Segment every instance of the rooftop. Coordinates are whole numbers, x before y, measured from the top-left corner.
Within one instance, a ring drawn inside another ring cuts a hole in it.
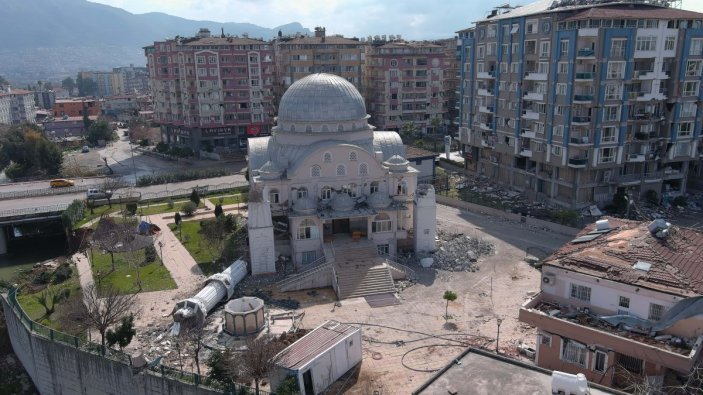
[[[566,21],[589,19],[627,18],[638,19],[654,19],[667,20],[689,18],[703,18],[703,13],[672,8],[658,8],[656,12],[652,12],[651,8],[612,7],[611,7],[595,7],[577,13],[571,17],[566,19]]]
[[[333,35],[333,36],[318,37],[314,36],[308,36],[281,40],[280,43],[281,45],[292,44],[345,44],[366,45],[366,43],[361,42],[357,40]]]
[[[183,39],[182,44],[186,46],[218,45],[257,45],[268,44],[268,42],[262,40],[245,37],[219,37],[208,37],[187,39]]]
[[[327,321],[294,343],[289,346],[278,354],[280,358],[276,364],[287,369],[296,370],[304,366],[333,346],[360,329],[350,325],[340,323],[336,321]]]
[[[474,348],[468,348],[413,392],[413,395],[422,394],[474,394],[478,395],[501,394],[551,394],[551,371]],[[589,383],[591,395],[622,394],[621,392]]]
[[[422,148],[418,148],[413,146],[405,145],[406,153],[405,158],[408,160],[418,159],[425,158],[434,158],[440,155],[439,154]]]
[[[607,218],[611,230],[606,233],[594,233],[595,224],[589,226],[580,232],[576,240],[564,245],[545,260],[544,264],[567,268],[577,272],[623,283],[684,296],[691,296],[703,294],[703,232],[694,229],[672,226],[668,230],[668,236],[659,238],[648,229],[649,223],[612,218]],[[648,271],[633,267],[638,261],[651,264]]]

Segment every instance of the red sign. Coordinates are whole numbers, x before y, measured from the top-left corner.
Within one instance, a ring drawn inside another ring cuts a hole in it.
[[[256,136],[260,134],[261,132],[261,126],[259,125],[248,125],[247,128],[247,135],[252,136]]]

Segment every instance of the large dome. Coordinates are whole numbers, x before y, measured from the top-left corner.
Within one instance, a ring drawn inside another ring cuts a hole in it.
[[[342,77],[330,74],[319,73],[307,76],[293,83],[284,94],[279,105],[278,118],[279,123],[298,122],[317,122],[334,123],[338,122],[366,120],[367,116],[364,100],[355,86]],[[329,130],[333,133],[338,130]]]

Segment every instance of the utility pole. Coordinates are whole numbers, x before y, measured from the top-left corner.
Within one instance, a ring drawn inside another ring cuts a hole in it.
[[[497,318],[497,328],[496,347],[496,352],[498,355],[499,351],[499,343],[500,327],[502,323],[502,319],[501,318]]]
[[[131,140],[128,140],[130,149],[132,163],[133,165],[133,173],[134,177],[135,187],[137,187],[137,180],[136,167],[134,159],[132,143]]]

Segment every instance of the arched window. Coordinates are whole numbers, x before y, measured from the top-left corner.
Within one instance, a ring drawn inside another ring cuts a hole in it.
[[[407,193],[407,181],[403,180],[399,182],[397,188],[397,195],[406,195]]]
[[[318,165],[313,165],[311,168],[311,177],[320,177],[321,175],[321,167]]]
[[[310,239],[317,239],[318,231],[317,227],[313,220],[309,219],[306,219],[302,221],[298,227],[297,236],[297,240]]]
[[[368,164],[366,163],[361,163],[359,166],[359,176],[367,176],[368,174]]]
[[[269,191],[269,202],[274,204],[278,204],[280,201],[279,191],[277,189],[273,189]]]
[[[344,165],[341,164],[337,166],[336,171],[336,175],[339,176],[345,176],[346,174],[346,169]]]
[[[331,153],[327,152],[326,151],[323,155],[323,161],[326,163],[328,163],[332,161],[332,157]]]
[[[299,199],[303,198],[307,196],[307,188],[303,187],[299,187],[296,192],[296,195],[298,199]]]
[[[372,181],[370,185],[370,194],[372,194],[379,191],[379,182],[377,181]]]
[[[349,156],[349,160],[352,161],[356,161],[357,159],[357,152],[355,151],[350,151]]]
[[[352,183],[347,185],[343,186],[342,191],[343,189],[343,193],[347,193],[350,197],[355,198],[357,197],[357,191],[358,189],[356,184]]]
[[[372,232],[376,233],[383,232],[390,232],[392,228],[391,220],[387,213],[379,213],[374,219],[372,223]]]
[[[327,200],[331,199],[332,193],[332,188],[328,186],[324,186],[321,190],[320,194],[320,198],[323,200]]]

